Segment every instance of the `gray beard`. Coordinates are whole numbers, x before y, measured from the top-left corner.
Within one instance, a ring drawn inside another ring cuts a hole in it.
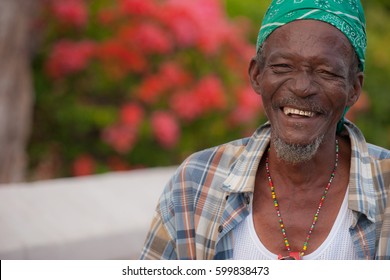
[[[306,162],[313,158],[313,157],[317,152],[319,147],[324,139],[324,134],[315,139],[312,143],[300,145],[301,144],[294,144],[288,143],[284,141],[277,136],[272,138],[272,143],[276,151],[278,158],[288,163],[294,164]]]

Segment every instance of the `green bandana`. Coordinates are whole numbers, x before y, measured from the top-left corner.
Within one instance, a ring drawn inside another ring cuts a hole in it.
[[[341,31],[348,38],[356,52],[360,61],[360,68],[363,72],[365,61],[365,52],[367,44],[366,40],[365,21],[364,12],[360,0],[273,0],[264,17],[257,41],[257,50],[272,32],[279,27],[296,20],[311,19],[317,20],[329,23]]]
[[[273,0],[265,15],[258,35],[256,49],[258,50],[263,43],[274,30],[286,24],[297,20],[312,19],[322,21],[331,24],[342,32],[348,39],[351,43],[360,61],[359,66],[361,71],[364,71],[365,61],[365,53],[367,45],[366,34],[366,25],[364,13],[360,0]],[[342,117],[337,126],[337,133],[340,133],[343,129],[345,115],[350,107],[346,107]]]

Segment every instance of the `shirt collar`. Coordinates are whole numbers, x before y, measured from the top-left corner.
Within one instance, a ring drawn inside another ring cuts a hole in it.
[[[223,184],[223,189],[228,192],[234,193],[245,192],[253,192],[255,183],[256,173],[261,159],[266,149],[268,148],[270,140],[270,135],[271,131],[269,122],[258,128],[249,140],[242,154],[238,157],[237,161],[233,164],[229,175]]]
[[[371,163],[367,145],[363,135],[355,125],[346,120],[345,126],[351,142],[351,161],[349,187],[349,208],[354,211],[364,214],[371,222],[375,222],[375,204],[376,204],[374,187],[372,178]],[[228,192],[232,193],[247,192],[254,192],[256,174],[260,161],[264,153],[269,146],[271,130],[269,121],[262,126],[258,128],[249,140],[243,152],[238,158],[235,164],[233,164],[229,174],[223,184],[223,189]],[[355,224],[356,224],[358,217],[355,217]]]
[[[349,208],[352,210],[365,215],[371,222],[375,222],[376,197],[371,166],[371,158],[369,154],[367,143],[362,133],[353,123],[346,120],[345,127],[350,139],[351,145],[351,154],[349,188]],[[356,224],[359,217],[355,216],[354,226]]]

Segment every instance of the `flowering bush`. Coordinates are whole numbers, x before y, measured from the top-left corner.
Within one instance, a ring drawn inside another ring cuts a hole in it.
[[[125,170],[138,167],[177,164],[194,151],[225,142],[251,133],[262,117],[261,100],[249,87],[247,76],[248,63],[255,52],[253,44],[248,42],[248,25],[243,22],[233,21],[226,16],[223,5],[217,0],[71,0],[65,1],[47,0],[41,22],[42,48],[34,64],[34,70],[37,98],[34,121],[34,129],[29,151],[33,176],[37,178],[84,175],[113,170]],[[54,159],[53,169],[41,168]]]

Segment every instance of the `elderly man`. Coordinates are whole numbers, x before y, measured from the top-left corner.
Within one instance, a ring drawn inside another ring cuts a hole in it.
[[[250,63],[249,74],[253,90],[262,97],[264,108],[269,122],[257,129],[253,136],[199,152],[189,157],[179,168],[166,187],[160,199],[141,257],[147,259],[390,259],[390,151],[367,143],[358,128],[343,118],[346,112],[358,99],[362,89],[366,42],[364,13],[359,0],[302,0],[298,1],[274,0],[266,13],[258,36],[257,54]]]

